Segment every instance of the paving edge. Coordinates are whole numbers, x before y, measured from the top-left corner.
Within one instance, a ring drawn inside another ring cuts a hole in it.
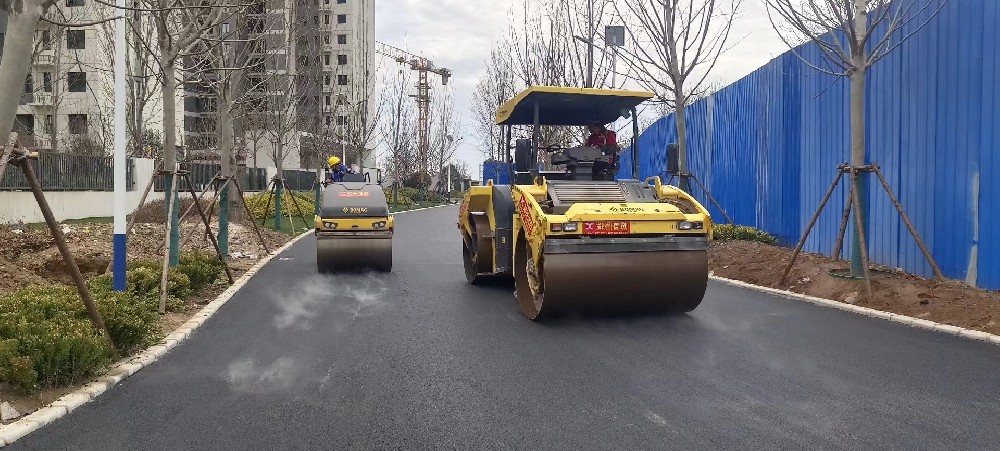
[[[770,294],[786,298],[809,302],[820,306],[827,307],[902,324],[921,329],[940,332],[965,338],[1000,345],[1000,335],[996,335],[985,332],[949,325],[889,312],[854,305],[823,298],[752,284],[737,280],[712,275],[709,279],[730,285]]]
[[[255,274],[274,258],[289,248],[301,239],[314,233],[314,230],[307,230],[289,241],[279,248],[259,261],[214,300],[206,305],[186,322],[168,335],[158,344],[113,365],[101,376],[96,378],[89,383],[28,415],[15,422],[5,425],[0,425],[0,449],[66,415],[80,406],[92,400],[123,380],[156,361],[177,345],[189,337],[198,328],[202,325],[239,291]],[[449,206],[457,204],[444,204],[435,206],[392,213],[399,214]]]

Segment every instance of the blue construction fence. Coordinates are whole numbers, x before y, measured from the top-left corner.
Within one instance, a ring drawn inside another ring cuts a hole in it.
[[[931,19],[932,7],[901,32],[908,35],[918,24],[927,24],[868,72],[866,94],[866,154],[869,162],[877,163],[946,276],[988,289],[1000,289],[1000,200],[1000,71],[1000,3],[996,0],[950,1]],[[789,51],[739,81],[686,108],[688,170],[704,182],[736,223],[757,227],[777,236],[782,245],[794,246],[836,175],[836,165],[850,160],[849,81],[818,73]],[[869,181],[869,247],[872,261],[928,277],[934,274],[875,177]],[[640,134],[640,170],[642,177],[665,174],[667,145],[677,141],[673,115],[662,118]],[[804,250],[831,255],[837,237],[848,186],[842,182],[812,232]],[[797,50],[807,60],[820,62],[818,47],[808,43]],[[711,211],[717,223],[725,219],[696,186],[693,193]],[[631,168],[629,155],[624,156],[621,168]]]

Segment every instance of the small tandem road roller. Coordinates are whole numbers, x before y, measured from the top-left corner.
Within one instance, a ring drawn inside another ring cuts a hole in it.
[[[372,184],[367,174],[345,174],[342,182],[329,183],[323,188],[321,208],[315,219],[315,233],[317,240],[317,268],[320,273],[343,272],[360,272],[366,270],[389,272],[392,267],[392,255],[393,219],[389,211],[384,191],[380,184]]]
[[[707,250],[712,234],[712,220],[707,210],[690,195],[673,186],[663,184],[659,176],[638,180],[637,144],[631,144],[631,178],[616,180],[618,144],[583,147],[539,147],[539,128],[613,123],[621,117],[632,118],[633,136],[637,136],[636,107],[654,93],[599,89],[535,86],[520,93],[497,110],[496,124],[502,127],[510,152],[504,157],[512,175],[512,185],[473,186],[461,202],[458,227],[463,238],[463,255],[467,281],[476,285],[486,278],[513,278],[516,301],[525,317],[535,319],[572,312],[601,315],[647,315],[691,312],[702,302],[709,276]],[[551,152],[550,161],[567,169],[558,171],[538,171],[538,151]],[[511,145],[512,126],[533,126],[532,139],[518,139]]]

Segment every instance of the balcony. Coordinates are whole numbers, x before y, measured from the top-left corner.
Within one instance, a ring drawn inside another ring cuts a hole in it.
[[[54,54],[50,51],[46,52],[43,52],[36,55],[33,62],[37,66],[51,66],[55,64]]]
[[[39,107],[43,107],[52,106],[53,102],[52,95],[50,94],[33,94],[29,103],[32,106]]]

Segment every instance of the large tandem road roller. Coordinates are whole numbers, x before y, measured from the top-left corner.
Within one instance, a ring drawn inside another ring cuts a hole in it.
[[[393,219],[389,211],[384,191],[379,184],[370,183],[367,174],[345,174],[343,182],[331,183],[324,187],[320,212],[315,218],[315,233],[317,240],[317,267],[320,273],[341,272],[358,272],[366,270],[389,272],[392,267],[392,255]]]
[[[498,109],[495,122],[503,128],[509,149],[514,149],[513,162],[508,151],[506,158],[514,184],[473,186],[463,199],[458,220],[467,280],[476,285],[486,278],[513,278],[516,298],[523,314],[532,320],[570,312],[599,315],[684,313],[694,310],[701,302],[707,287],[708,271],[707,251],[712,232],[712,220],[707,210],[689,194],[662,182],[658,176],[638,181],[637,146],[633,139],[631,178],[614,180],[614,165],[610,171],[593,171],[595,162],[614,163],[617,148],[538,147],[539,126],[583,126],[593,122],[607,124],[631,116],[634,136],[638,136],[635,106],[654,95],[650,92],[538,86],[528,88]],[[551,152],[551,162],[567,167],[563,171],[537,171],[538,151]],[[511,146],[511,126],[533,126],[533,139],[519,139]]]

